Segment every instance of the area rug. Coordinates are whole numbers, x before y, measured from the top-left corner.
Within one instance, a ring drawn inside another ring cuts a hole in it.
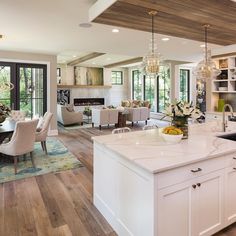
[[[58,172],[62,171],[81,167],[82,165],[73,154],[69,152],[67,148],[58,140],[55,138],[48,138],[47,145],[48,155],[45,154],[42,149],[40,143],[36,143],[34,151],[34,157],[36,168],[32,168],[32,164],[29,154],[24,162],[22,157],[18,163],[18,172],[16,176],[14,173],[14,166],[12,162],[7,162],[2,160],[0,164],[0,183],[6,182],[14,180],[46,174],[52,172]]]

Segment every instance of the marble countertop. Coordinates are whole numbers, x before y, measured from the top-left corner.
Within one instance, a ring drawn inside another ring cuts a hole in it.
[[[177,144],[170,144],[165,142],[161,136],[161,130],[157,129],[142,131],[137,131],[126,133],[92,137],[94,141],[102,145],[106,148],[118,154],[141,167],[152,173],[156,173],[204,160],[231,153],[236,152],[236,142],[216,137],[218,136],[219,134],[236,133],[236,122],[229,122],[229,126],[226,133],[221,132],[221,122],[217,121],[214,121],[202,124],[194,124],[189,126],[189,135],[188,139],[184,140]]]

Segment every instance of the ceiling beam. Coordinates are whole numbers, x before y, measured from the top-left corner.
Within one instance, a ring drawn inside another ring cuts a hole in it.
[[[94,52],[89,54],[88,54],[82,57],[81,57],[69,62],[69,63],[66,64],[69,66],[73,66],[77,65],[81,63],[89,60],[103,55],[107,53],[102,53]]]
[[[113,68],[122,66],[131,64],[141,62],[143,59],[143,57],[139,57],[135,58],[127,60],[121,61],[116,63],[110,64],[103,66],[106,68]]]
[[[213,59],[225,57],[236,56],[236,52],[232,52],[230,53],[220,54],[212,56]]]

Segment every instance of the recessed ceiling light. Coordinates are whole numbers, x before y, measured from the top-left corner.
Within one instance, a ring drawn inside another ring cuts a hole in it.
[[[93,62],[91,63],[94,65],[97,63]]]
[[[119,33],[119,29],[114,28],[113,30],[112,28],[112,32],[115,33]]]
[[[73,55],[73,58],[78,57],[75,55]]]
[[[88,28],[92,27],[92,24],[87,22],[83,23],[80,23],[79,26],[83,28]]]
[[[169,41],[171,39],[169,38],[165,37],[167,38],[163,38],[160,40],[165,41]]]
[[[203,48],[205,47],[205,44],[201,44],[200,47]]]

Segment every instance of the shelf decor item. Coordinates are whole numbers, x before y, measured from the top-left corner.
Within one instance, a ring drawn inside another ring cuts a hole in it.
[[[0,104],[0,126],[2,125],[1,122],[2,124],[5,120],[10,114],[11,109],[7,106],[1,103]]]
[[[204,116],[202,112],[197,108],[190,103],[185,102],[181,101],[176,101],[173,103],[168,105],[164,111],[165,115],[170,116],[172,119],[172,125],[182,130],[183,134],[183,139],[187,139],[188,137],[188,118],[197,119]]]
[[[148,14],[151,16],[152,20],[152,36],[151,41],[149,47],[149,51],[147,55],[143,57],[142,70],[143,70],[142,73],[148,76],[156,77],[158,75],[160,67],[160,53],[157,52],[157,47],[156,42],[154,38],[154,17],[157,13],[157,11],[150,11]]]
[[[214,77],[217,77],[221,72],[221,70],[217,69],[216,65],[212,59],[211,56],[211,51],[212,50],[208,49],[207,40],[207,36],[208,32],[207,31],[210,26],[209,24],[208,24],[203,25],[203,26],[205,30],[205,38],[204,59],[198,63],[197,67],[194,69],[193,73],[196,77],[198,79],[205,81]]]
[[[223,99],[219,99],[218,102],[218,107],[217,111],[219,112],[223,112],[223,108],[225,104],[225,100]]]

